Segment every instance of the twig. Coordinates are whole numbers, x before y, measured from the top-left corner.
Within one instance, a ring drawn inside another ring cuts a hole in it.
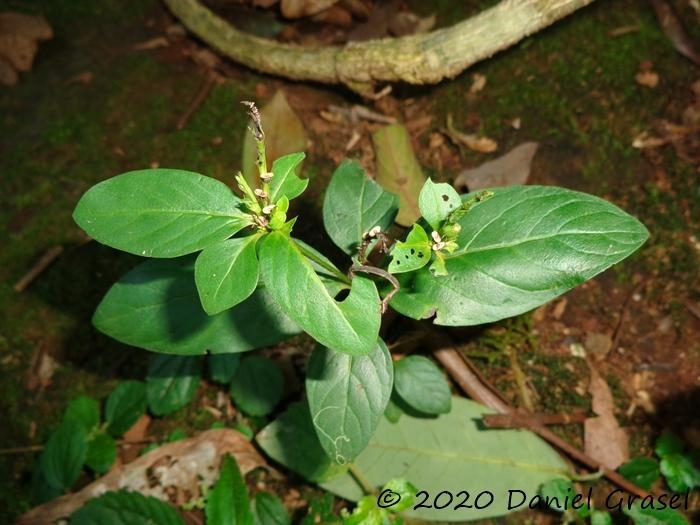
[[[432,352],[436,358],[445,368],[458,385],[473,399],[503,414],[515,414],[514,409],[509,406],[491,389],[485,386],[478,377],[467,364],[468,360],[450,345],[446,345]],[[593,458],[568,443],[536,421],[525,420],[526,425],[522,427],[533,432],[574,459],[592,470],[599,470],[611,482],[629,493],[643,498],[651,495],[649,492],[643,490],[631,483],[615,472],[609,469]],[[442,334],[441,339],[446,342],[447,337]]]
[[[47,250],[28,272],[14,285],[14,290],[19,293],[22,292],[35,280],[60,256],[64,249],[60,244]]]
[[[522,428],[526,426],[531,425],[533,421],[540,425],[558,425],[584,422],[589,416],[584,412],[580,411],[572,414],[560,413],[555,414],[537,413],[514,412],[503,414],[488,414],[483,416],[483,420],[486,426],[490,428]]]
[[[216,81],[215,75],[210,72],[207,75],[203,84],[193,98],[185,111],[180,117],[177,122],[176,127],[177,130],[182,130],[187,124],[196,110],[202,105],[210,93]]]
[[[515,352],[512,347],[508,346],[506,350],[510,363],[511,369],[515,377],[515,381],[518,387],[522,404],[528,412],[534,412],[534,406],[530,392],[528,389],[526,376],[520,366]]]
[[[27,446],[1,449],[0,450],[0,455],[13,455],[29,453],[40,452],[45,448],[45,445],[31,445]],[[155,443],[155,438],[146,438],[148,439],[136,440],[119,440],[115,442],[119,446],[124,446]]]
[[[350,267],[349,273],[353,275],[357,273],[365,273],[375,275],[383,278],[389,281],[393,288],[381,301],[381,312],[383,315],[386,311],[389,303],[393,297],[398,291],[400,287],[398,280],[389,272],[381,268],[365,265],[354,265]]]
[[[610,349],[613,350],[617,348],[621,337],[623,324],[626,318],[629,307],[634,296],[645,283],[647,281],[643,279],[633,287],[626,298],[622,306],[619,317],[611,338],[612,341]]]

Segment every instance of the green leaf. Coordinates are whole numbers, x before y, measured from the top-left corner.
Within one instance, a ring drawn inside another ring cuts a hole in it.
[[[682,454],[684,449],[683,444],[679,437],[671,432],[665,430],[657,440],[655,446],[655,452],[659,458],[663,458],[669,455]]]
[[[105,409],[105,419],[108,425],[109,434],[116,437],[123,435],[146,411],[147,401],[146,387],[144,383],[140,381],[131,380],[122,382],[117,386],[107,399]]]
[[[281,371],[275,362],[262,356],[251,356],[241,360],[238,370],[231,383],[230,391],[233,399],[239,408],[248,415],[257,416],[264,416],[270,413],[279,402],[282,396],[284,383]]]
[[[431,179],[427,179],[419,195],[419,206],[422,216],[435,231],[439,230],[441,224],[452,212],[460,207],[462,202],[458,193],[451,185],[444,183],[433,183]]]
[[[213,316],[208,316],[202,308],[193,277],[193,257],[183,259],[146,261],[127,274],[111,288],[100,304],[93,318],[94,325],[104,333],[124,343],[158,352],[186,355],[199,355],[208,350],[212,353],[244,352],[251,349],[274,344],[300,331],[298,327],[283,313],[265,290],[260,287],[246,300],[233,308]]]
[[[548,481],[541,486],[538,492],[550,509],[562,513],[566,511],[569,507],[569,503],[576,491],[570,479],[564,478],[557,478]]]
[[[291,525],[291,520],[289,515],[281,500],[275,495],[265,492],[258,492],[255,496],[253,503],[253,521],[254,525]]]
[[[388,421],[392,423],[398,422],[401,416],[404,412],[398,404],[396,398],[395,400],[395,395],[392,395],[389,401],[386,406],[384,414]]]
[[[40,458],[40,463],[44,478],[50,486],[68,490],[77,481],[85,462],[87,451],[87,434],[82,422],[72,419],[63,421],[59,427],[50,435]]]
[[[94,398],[87,396],[79,396],[72,400],[69,404],[64,415],[63,420],[75,420],[82,424],[88,434],[93,429],[99,425],[100,419],[100,408],[98,403]]]
[[[103,474],[108,471],[116,459],[117,453],[117,446],[115,440],[108,434],[103,432],[99,432],[91,438],[87,445],[87,453],[85,463],[92,470],[99,474]]]
[[[383,486],[380,495],[385,491],[389,491],[400,496],[400,500],[390,507],[391,513],[397,513],[402,512],[413,506],[416,494],[418,490],[413,484],[402,478],[394,478]]]
[[[478,501],[480,508],[454,508],[458,502],[444,509],[422,508],[405,511],[407,516],[425,520],[446,521],[463,521],[501,516],[517,509],[508,510],[508,491],[514,489],[522,490],[531,497],[537,494],[538,487],[552,478],[568,475],[568,467],[555,451],[539,438],[528,431],[505,429],[485,429],[481,423],[482,415],[493,411],[466,399],[453,398],[451,412],[436,418],[415,418],[405,413],[396,425],[382,419],[369,445],[354,461],[354,465],[372,487],[380,487],[392,478],[403,478],[433,497],[442,491],[449,491],[455,495],[461,491],[470,492],[470,506]],[[363,496],[363,490],[350,473],[324,482],[323,487],[344,498],[357,501]],[[516,494],[513,498],[514,506],[520,501]],[[489,493],[493,493],[493,501],[489,503]]]
[[[232,380],[239,366],[240,358],[240,354],[229,353],[231,354],[216,354],[208,356],[209,373],[211,380],[224,384],[229,384]]]
[[[265,135],[266,153],[267,159],[276,159],[288,154],[304,150],[307,146],[307,140],[303,124],[289,104],[283,91],[279,90],[265,106],[260,110]],[[253,188],[260,186],[258,170],[256,166],[257,156],[257,145],[252,133],[247,132],[244,139],[242,157],[242,167],[244,175]]]
[[[378,293],[374,282],[368,278],[357,276],[353,279],[350,292],[347,298],[341,302],[336,302],[310,264],[290,237],[278,232],[272,232],[261,241],[260,251],[261,273],[267,289],[284,312],[308,333],[323,345],[354,355],[368,354],[375,347],[381,319]]]
[[[430,261],[432,253],[432,244],[425,230],[417,223],[415,222],[405,241],[397,241],[391,251],[392,259],[388,268],[389,272],[395,274],[413,271],[419,269],[424,266]]]
[[[639,457],[631,460],[619,467],[618,471],[625,479],[646,490],[649,490],[655,481],[660,477],[659,462],[652,458],[643,457]]]
[[[403,226],[411,226],[421,215],[418,204],[419,195],[426,179],[414,154],[410,137],[405,127],[400,124],[394,124],[380,129],[372,135],[376,160],[376,173],[375,180],[386,190],[399,196],[400,204],[396,222]]]
[[[199,359],[195,357],[153,354],[150,359],[146,381],[147,398],[150,411],[157,416],[169,414],[185,406],[193,399],[200,381],[201,372]]]
[[[166,503],[153,497],[143,495],[139,493],[122,491],[108,492],[92,500],[72,514],[70,521],[70,525],[185,525],[185,522],[175,509]]]
[[[207,246],[224,240],[250,224],[250,220],[239,208],[241,202],[226,185],[219,181],[199,174],[181,170],[167,169],[152,169],[129,172],[104,181],[94,186],[83,195],[74,212],[74,219],[91,237],[104,244],[128,252],[148,257],[174,257],[198,251]]]
[[[631,518],[636,525],[689,525],[688,521],[682,514],[675,510],[669,508],[659,509],[655,509],[648,506],[643,507],[640,502],[635,502],[631,508],[623,506],[622,510],[624,514]]]
[[[608,512],[604,511],[597,510],[593,510],[590,515],[590,525],[613,525],[613,521],[611,516]]]
[[[383,232],[391,226],[398,211],[399,200],[398,196],[388,192],[367,176],[361,166],[356,162],[344,160],[333,174],[325,195],[323,207],[323,220],[326,231],[335,244],[348,254],[354,254],[362,240],[364,233],[378,225]]]
[[[274,421],[262,429],[256,437],[256,442],[268,456],[311,481],[318,481],[325,478],[329,473],[340,470],[334,466],[322,448],[314,428],[308,405],[304,402],[296,402],[289,405],[286,411]]]
[[[378,340],[374,350],[367,356],[353,356],[319,346],[314,350],[309,363],[306,378],[306,391],[314,425],[321,444],[327,454],[339,464],[350,462],[364,449],[377,426],[391,395],[393,379],[393,369],[391,356],[383,341]]]
[[[458,220],[461,230],[456,241],[458,246],[454,253],[445,255],[447,276],[435,276],[426,268],[400,276],[401,288],[390,304],[402,314],[418,319],[435,316],[435,324],[455,326],[483,324],[519,314],[535,308],[594,276],[633,253],[648,238],[648,233],[641,223],[612,204],[593,196],[560,188],[533,186],[513,186],[493,190],[493,196],[481,202]]]
[[[195,280],[200,299],[204,310],[210,315],[215,315],[240,303],[249,297],[255,289],[258,281],[258,272],[259,266],[255,246],[261,235],[252,235],[244,237],[230,239],[209,246],[200,253],[195,262]]]
[[[680,454],[668,454],[663,457],[660,462],[660,471],[664,476],[669,487],[675,492],[679,493],[700,486],[700,471],[694,466],[692,462],[687,456]]]
[[[423,413],[433,415],[446,413],[450,411],[452,398],[449,385],[440,369],[429,359],[423,356],[413,355],[404,358],[394,364],[395,371],[394,388],[403,401],[413,408]]]
[[[207,525],[252,525],[254,520],[249,506],[247,486],[236,462],[232,456],[226,454],[222,460],[219,478],[208,495],[205,510]]]
[[[270,182],[269,198],[272,203],[277,203],[280,198],[284,196],[291,200],[303,193],[308,185],[309,179],[300,179],[295,173],[295,168],[297,168],[305,157],[303,152],[286,155],[275,160],[272,165],[273,178]]]

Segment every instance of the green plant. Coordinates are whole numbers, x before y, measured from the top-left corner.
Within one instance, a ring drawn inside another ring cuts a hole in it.
[[[399,199],[368,178],[357,164],[345,162],[338,167],[326,192],[322,219],[328,236],[352,259],[345,273],[319,251],[292,235],[296,218],[288,219],[291,201],[303,193],[308,183],[294,173],[304,157],[302,152],[276,159],[268,172],[263,131],[256,108],[249,105],[257,147],[258,188],[252,188],[240,173],[236,179],[241,198],[222,182],[194,173],[167,168],[129,172],[97,184],[82,197],[73,215],[77,223],[97,241],[128,252],[152,258],[125,275],[109,290],[92,319],[97,328],[122,342],[158,352],[188,356],[209,353],[222,356],[268,346],[305,331],[319,343],[311,356],[306,381],[307,402],[294,403],[258,434],[257,442],[270,456],[339,495],[356,501],[393,478],[406,478],[428,494],[465,491],[468,497],[493,496],[489,506],[463,505],[445,510],[439,501],[409,509],[409,514],[440,520],[484,518],[509,512],[497,497],[515,484],[535,493],[540,484],[569,472],[557,454],[534,435],[512,430],[485,430],[476,422],[487,409],[475,403],[450,396],[444,376],[430,360],[413,355],[395,363],[379,334],[382,315],[388,305],[411,319],[432,318],[437,325],[460,326],[488,323],[533,309],[619,262],[637,249],[649,236],[643,225],[617,207],[596,197],[560,188],[536,186],[514,186],[461,196],[450,186],[427,181],[416,198],[422,214],[405,237],[392,246],[390,262],[383,255],[391,241],[386,234],[399,210]],[[250,372],[237,378],[228,365],[214,366],[214,376],[231,381],[233,398],[252,416],[269,415],[281,396],[280,376],[267,364],[248,358]],[[474,479],[464,480],[464,468],[470,468]]]

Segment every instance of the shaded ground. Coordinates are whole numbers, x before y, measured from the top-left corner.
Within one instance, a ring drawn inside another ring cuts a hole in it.
[[[631,259],[539,311],[462,336],[463,348],[510,401],[520,406],[523,392],[515,388],[509,349],[514,349],[538,411],[564,412],[588,405],[586,362],[574,355],[580,345],[597,355],[597,365],[614,390],[622,424],[627,425],[635,455],[649,453],[650,444],[663,428],[672,427],[695,448],[700,446],[700,319],[691,309],[700,305],[700,182],[697,169],[669,146],[643,152],[631,147],[633,139],[662,119],[678,122],[694,98],[691,86],[700,72],[672,48],[645,2],[602,1],[450,81],[431,88],[400,88],[374,108],[408,122],[433,117],[412,131],[414,148],[428,176],[451,181],[462,168],[475,166],[493,157],[434,142],[433,132],[443,126],[448,112],[461,129],[482,133],[499,141],[499,153],[527,140],[541,142],[531,181],[587,191],[611,200],[641,219],[653,235],[645,247]],[[125,2],[34,2],[55,28],[56,38],[42,45],[33,72],[22,76],[20,86],[0,89],[0,185],[3,246],[0,256],[0,357],[2,365],[0,411],[7,422],[0,436],[0,448],[42,444],[70,398],[83,392],[102,398],[118,378],[143,378],[146,352],[124,347],[93,331],[88,318],[109,285],[134,263],[135,258],[87,242],[70,218],[79,196],[94,183],[124,171],[157,164],[202,172],[229,182],[240,165],[240,144],[246,123],[237,101],[251,98],[263,102],[282,86],[305,124],[311,140],[306,175],[312,179],[307,199],[318,199],[352,132],[323,124],[317,115],[330,104],[347,105],[361,101],[331,88],[287,83],[230,65],[230,80],[214,89],[183,130],[174,127],[204,80],[204,72],[175,47],[136,52],[133,45],[161,35],[170,19],[155,0]],[[4,524],[27,507],[33,453],[0,455],[0,519]],[[61,244],[66,252],[28,291],[18,295],[11,287],[46,249]],[[52,356],[59,365],[45,388],[27,389],[32,360],[43,352]],[[209,426],[214,418],[195,405],[178,413],[176,423],[190,431]],[[651,62],[661,81],[655,89],[639,85],[633,80],[643,61]],[[453,13],[450,2],[439,2],[437,19],[442,25],[477,9],[475,1]],[[353,152],[371,166],[367,128]],[[477,95],[468,95],[474,72],[485,75],[488,85]],[[70,81],[84,71],[93,74],[91,83]],[[309,224],[320,202],[306,201]],[[635,30],[613,38],[609,32],[629,25]],[[690,29],[698,41],[700,33],[697,23]],[[519,130],[509,124],[519,117]],[[14,5],[0,1],[3,10]],[[689,22],[692,12],[681,11]]]

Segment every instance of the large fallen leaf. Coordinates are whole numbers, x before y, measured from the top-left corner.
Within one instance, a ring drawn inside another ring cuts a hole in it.
[[[387,191],[398,195],[400,200],[399,209],[396,221],[399,225],[408,226],[414,223],[420,216],[418,197],[426,178],[421,169],[414,154],[409,135],[405,127],[399,123],[385,127],[375,132],[372,137],[376,156],[376,173],[375,180]]]
[[[267,164],[269,169],[272,162],[285,155],[302,151],[306,148],[307,138],[302,122],[290,106],[284,93],[282,90],[276,92],[272,99],[261,109],[261,118],[265,136]],[[246,179],[254,188],[259,186],[259,176],[257,168],[257,148],[255,140],[251,133],[246,133],[243,146],[242,163],[242,171]],[[297,165],[297,170],[301,169]]]
[[[585,453],[597,460],[611,470],[615,470],[622,464],[629,460],[628,436],[620,426],[614,414],[614,400],[608,385],[595,368],[589,364],[591,376],[589,390],[592,396],[592,409],[599,417],[589,418],[584,423]]]
[[[538,148],[538,143],[528,142],[519,145],[501,157],[484,163],[477,168],[464,170],[455,178],[454,185],[459,189],[468,188],[468,191],[474,191],[486,188],[521,184],[525,184],[529,178],[532,160]]]
[[[167,500],[172,486],[179,490],[189,489],[193,490],[191,497],[196,498],[202,485],[210,486],[218,472],[221,459],[225,454],[232,454],[244,474],[259,466],[264,465],[265,461],[243,435],[231,429],[216,429],[203,432],[195,437],[163,445],[130,463],[116,468],[106,475],[77,492],[63,496],[33,509],[17,519],[16,525],[47,525],[57,520],[68,516],[89,500],[111,490],[125,489]]]
[[[461,398],[453,398],[452,411],[437,418],[417,418],[404,414],[397,423],[391,423],[383,417],[367,447],[353,462],[354,469],[373,487],[380,487],[393,478],[404,478],[430,495],[429,504],[440,492],[451,492],[455,499],[443,509],[424,508],[406,511],[407,516],[436,521],[462,521],[499,516],[507,513],[509,489],[523,490],[529,497],[536,496],[539,485],[555,477],[566,476],[568,469],[566,464],[553,449],[532,433],[521,430],[487,430],[481,423],[481,417],[490,410],[474,402]],[[320,447],[314,435],[308,412],[306,421],[296,420],[296,435],[286,426],[286,435],[280,435],[282,428],[274,423],[270,425],[259,434],[257,439],[262,448],[276,460],[294,469],[303,468],[305,464],[296,459],[302,444],[307,456],[313,450],[318,456]],[[363,490],[349,473],[320,483],[324,488],[344,498],[356,501],[364,495]],[[484,508],[453,508],[461,502],[474,505],[476,498]],[[463,501],[465,490],[471,495],[469,501]],[[321,478],[315,470],[316,479]]]

